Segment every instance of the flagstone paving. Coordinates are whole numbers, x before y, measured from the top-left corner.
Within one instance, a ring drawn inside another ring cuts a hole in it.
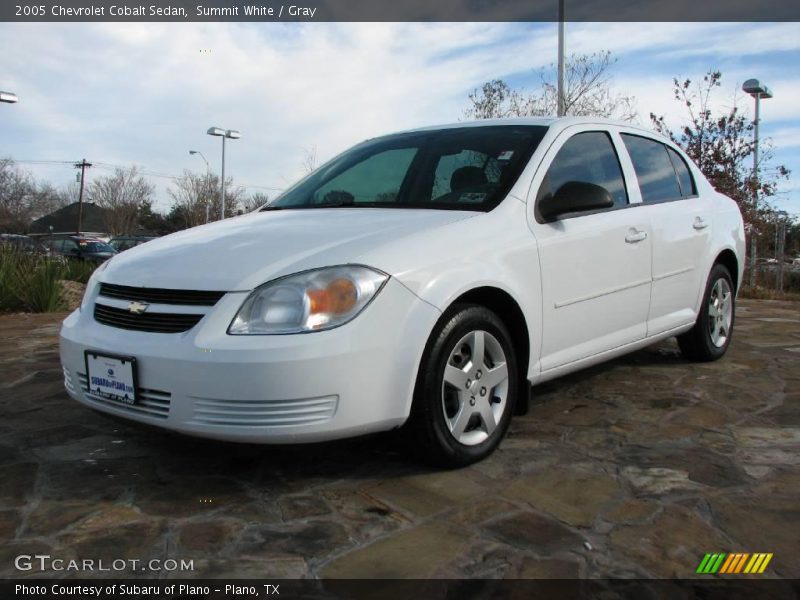
[[[42,553],[65,559],[192,559],[193,573],[128,570],[95,576],[180,577],[692,577],[705,552],[774,552],[766,576],[800,578],[800,303],[743,300],[738,307],[736,336],[727,358],[709,365],[684,362],[673,340],[535,388],[530,413],[514,419],[509,436],[491,459],[458,471],[437,471],[406,458],[391,435],[303,447],[242,446],[188,438],[109,419],[72,402],[63,391],[56,340],[61,315],[0,315],[0,577],[43,575],[14,569],[14,556]],[[44,576],[77,575],[48,570]]]

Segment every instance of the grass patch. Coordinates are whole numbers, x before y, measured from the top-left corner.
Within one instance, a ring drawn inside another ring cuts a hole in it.
[[[777,290],[761,286],[752,287],[748,286],[744,286],[740,289],[739,298],[759,300],[773,300],[800,301],[800,292],[790,291],[778,292]]]
[[[84,284],[86,284],[97,266],[95,263],[86,261],[72,260],[67,259],[65,268],[62,279],[73,281]]]

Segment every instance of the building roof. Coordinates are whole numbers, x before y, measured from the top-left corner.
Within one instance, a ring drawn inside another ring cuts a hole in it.
[[[51,232],[51,225],[53,233],[76,233],[78,224],[79,203],[76,202],[57,210],[34,221],[29,232],[46,234]],[[106,210],[93,203],[83,202],[82,232],[106,232],[105,214]]]

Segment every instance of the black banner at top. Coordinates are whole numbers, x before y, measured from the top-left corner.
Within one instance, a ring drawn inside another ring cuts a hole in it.
[[[183,22],[191,21],[272,22],[549,22],[559,20],[558,0],[297,0],[293,3],[280,0],[3,0],[0,4],[0,21],[41,22]],[[575,22],[758,22],[800,21],[800,1],[791,0],[564,0],[564,21]]]

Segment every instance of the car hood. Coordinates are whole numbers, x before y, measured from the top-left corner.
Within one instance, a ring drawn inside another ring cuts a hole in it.
[[[238,291],[249,290],[277,277],[319,267],[357,262],[367,253],[383,245],[423,231],[434,229],[481,214],[470,211],[403,209],[338,208],[334,209],[308,209],[258,212],[190,229],[148,242],[115,256],[101,275],[101,281],[127,286],[201,290]]]

